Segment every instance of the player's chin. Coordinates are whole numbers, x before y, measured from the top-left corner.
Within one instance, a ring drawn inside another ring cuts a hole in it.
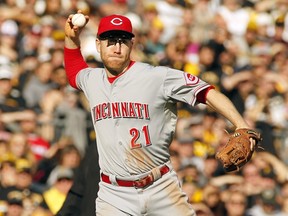
[[[108,66],[110,66],[108,67],[114,70],[121,70],[122,69],[123,61],[111,61]]]
[[[116,74],[120,74],[123,70],[123,64],[118,64],[115,62],[112,63],[111,61],[109,65],[105,65],[105,66],[108,70],[109,71],[111,72],[109,73]]]

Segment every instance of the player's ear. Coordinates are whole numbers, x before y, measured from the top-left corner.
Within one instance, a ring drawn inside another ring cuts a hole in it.
[[[135,38],[132,38],[131,40],[131,44],[133,47],[135,40]]]
[[[99,53],[100,51],[100,41],[97,37],[95,43],[96,41],[96,48]]]

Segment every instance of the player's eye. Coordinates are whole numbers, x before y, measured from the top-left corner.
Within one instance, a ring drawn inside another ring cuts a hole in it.
[[[107,46],[109,46],[116,45],[118,41],[117,38],[108,38],[107,41]]]

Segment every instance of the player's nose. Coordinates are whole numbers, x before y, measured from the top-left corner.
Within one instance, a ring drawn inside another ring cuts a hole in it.
[[[122,43],[118,42],[114,45],[115,53],[121,53],[121,44]]]

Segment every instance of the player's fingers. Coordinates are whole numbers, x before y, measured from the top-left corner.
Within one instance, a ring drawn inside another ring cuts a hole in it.
[[[253,151],[255,147],[256,143],[255,139],[251,138],[250,139],[250,150]]]
[[[72,20],[73,14],[70,14],[68,17],[67,21],[72,24]]]
[[[73,29],[75,32],[79,31],[79,28],[81,27],[79,27],[75,25],[74,24]]]
[[[85,25],[89,22],[89,16],[87,15],[85,15],[86,22]]]
[[[73,29],[75,33],[79,35],[84,27],[87,23],[87,19],[86,21],[86,24],[82,27],[80,27],[76,25],[73,26]]]
[[[73,15],[73,14],[70,14],[67,19],[66,22],[65,27],[65,31],[68,27],[69,29],[73,29],[72,19]]]

